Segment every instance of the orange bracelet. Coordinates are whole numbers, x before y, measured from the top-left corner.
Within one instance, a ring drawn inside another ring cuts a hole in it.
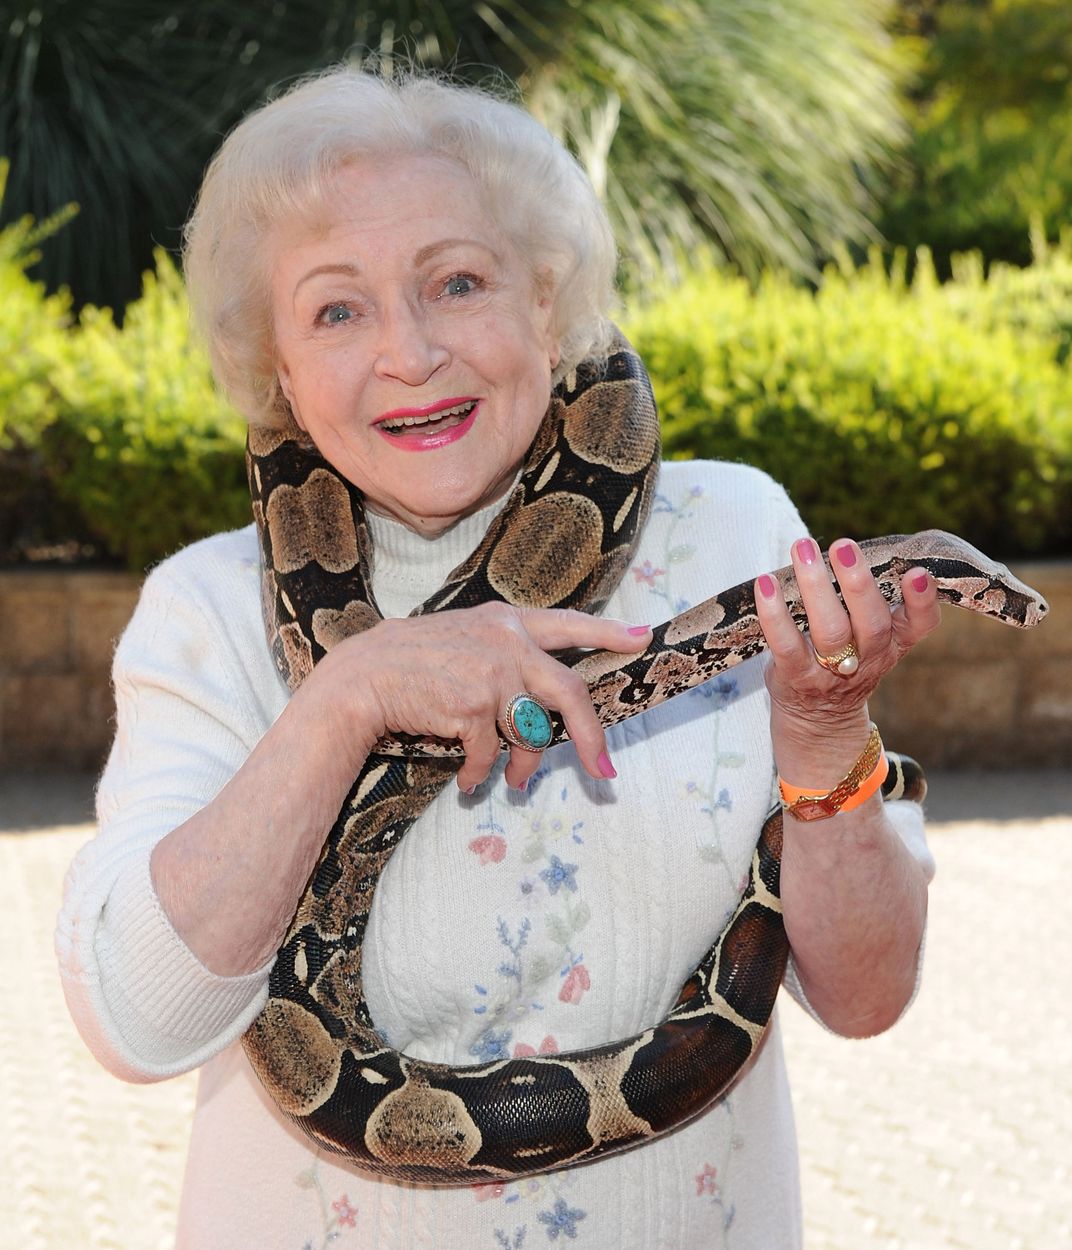
[[[832,789],[824,793],[792,786],[779,777],[779,784],[784,810],[798,819],[807,821],[827,818],[841,811],[852,811],[877,792],[888,775],[889,765],[877,727],[872,722],[868,742],[860,756],[847,775]]]

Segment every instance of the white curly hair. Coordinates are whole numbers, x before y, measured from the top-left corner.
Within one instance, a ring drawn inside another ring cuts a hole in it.
[[[281,96],[251,113],[230,133],[209,165],[185,232],[184,265],[194,324],[207,346],[216,380],[240,412],[252,423],[281,427],[289,413],[277,379],[270,296],[272,236],[283,225],[321,219],[336,172],[346,165],[373,155],[442,155],[461,164],[484,191],[493,216],[538,279],[550,281],[553,294],[553,326],[562,352],[553,375],[556,382],[587,356],[601,355],[607,343],[617,255],[607,216],[585,172],[562,144],[521,107],[475,87],[458,85],[426,73],[389,74],[343,66],[303,79]]]

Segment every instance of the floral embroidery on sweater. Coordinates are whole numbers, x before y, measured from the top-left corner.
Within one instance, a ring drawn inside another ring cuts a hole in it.
[[[736,1208],[725,1192],[733,1187],[726,1181],[733,1155],[744,1147],[744,1140],[737,1129],[733,1095],[724,1098],[715,1113],[728,1119],[727,1130],[724,1136],[725,1147],[723,1155],[714,1163],[706,1157],[698,1167],[693,1177],[695,1198],[708,1206],[715,1222],[711,1232],[721,1231],[723,1248],[729,1246],[730,1231],[734,1222]]]
[[[511,1250],[523,1246],[530,1227],[545,1232],[548,1240],[554,1242],[561,1238],[574,1241],[577,1237],[579,1224],[587,1217],[587,1212],[569,1199],[568,1191],[579,1183],[577,1173],[568,1170],[512,1182],[496,1182],[472,1186],[477,1202],[498,1201],[519,1211],[532,1212],[535,1216],[535,1226],[529,1222],[517,1225],[511,1238],[501,1227],[495,1230],[496,1246]]]
[[[585,961],[581,938],[592,913],[584,897],[587,867],[584,822],[571,818],[570,785],[561,783],[563,772],[542,766],[531,780],[526,795],[503,799],[501,785],[488,786],[468,848],[480,871],[513,874],[517,882],[512,909],[496,917],[495,935],[500,957],[492,980],[475,983],[473,1011],[483,1024],[469,1051],[478,1062],[559,1051],[558,1041],[550,1032],[536,1045],[532,1019],[555,993],[561,1003],[576,1004],[591,990],[593,975]],[[571,1193],[580,1174],[568,1171],[511,1182],[497,1181],[473,1186],[474,1201],[511,1207],[525,1217],[494,1229],[496,1250],[517,1250],[532,1243],[583,1241],[586,1204]],[[723,674],[686,696],[704,701],[711,747],[694,758],[705,771],[681,778],[686,795],[705,819],[706,829],[697,848],[701,860],[730,874],[721,845],[722,822],[733,807],[733,788],[728,774],[745,766],[744,755],[721,744],[723,718],[719,714],[741,696],[736,676]],[[658,494],[653,510],[665,519],[662,553],[632,567],[634,582],[664,603],[663,615],[682,612],[692,605],[675,584],[678,574],[695,556],[695,547],[681,539],[679,527],[693,521],[706,502],[702,488],[694,485],[677,502]],[[733,1111],[727,1104],[730,1127],[724,1156],[701,1160],[692,1177],[681,1176],[682,1198],[690,1191],[711,1207],[713,1235],[721,1229],[723,1244],[734,1217],[721,1188],[733,1153],[741,1144],[732,1129]],[[518,1031],[531,1040],[516,1040]]]
[[[577,1234],[577,1222],[585,1218],[586,1213],[579,1209],[569,1207],[563,1198],[557,1198],[553,1210],[538,1212],[537,1219],[542,1223],[546,1224],[549,1239],[554,1241],[562,1234],[571,1239],[575,1239]]]
[[[478,1061],[559,1053],[555,1036],[545,1032],[540,1042],[515,1040],[515,1031],[543,1009],[547,996],[554,993],[563,1004],[579,1004],[593,983],[578,940],[592,914],[583,894],[585,867],[584,822],[571,818],[570,785],[543,765],[531,779],[524,799],[510,799],[512,836],[495,814],[501,788],[489,785],[481,819],[467,845],[482,871],[518,873],[514,916],[497,916],[496,937],[501,956],[494,984],[475,983],[473,1013],[487,1021],[469,1050]],[[564,1193],[577,1181],[574,1174],[565,1172],[508,1182],[491,1182],[472,1186],[475,1201],[527,1209],[533,1218],[509,1228],[495,1228],[495,1245],[500,1250],[518,1250],[530,1235],[542,1230],[550,1241],[575,1240],[586,1212]]]
[[[691,561],[696,549],[690,544],[677,541],[676,532],[682,523],[691,521],[707,502],[703,486],[693,484],[677,503],[662,493],[656,494],[652,513],[666,518],[661,567],[649,560],[631,568],[636,582],[647,585],[651,594],[663,600],[671,614],[678,614],[693,606],[692,600],[675,592],[672,570]],[[697,846],[700,860],[719,866],[729,875],[730,871],[723,854],[722,817],[734,807],[731,788],[721,783],[721,770],[742,768],[746,760],[740,752],[721,749],[720,743],[721,717],[715,715],[708,717],[712,735],[711,749],[696,762],[709,761],[707,776],[692,776],[684,781],[685,793],[697,802],[700,812],[708,818],[708,831]],[[711,703],[711,711],[718,712],[732,704],[739,695],[738,683],[734,677],[723,674],[689,692],[687,697],[703,699]],[[735,889],[743,889],[745,881],[731,881]]]
[[[503,1250],[521,1250],[524,1243],[526,1232],[526,1228],[522,1227],[515,1230],[513,1238],[510,1238],[502,1229],[495,1229],[496,1246]]]
[[[592,916],[583,894],[583,821],[570,820],[570,785],[550,785],[551,769],[542,766],[530,781],[526,802],[513,808],[513,820],[523,831],[519,846],[508,840],[504,826],[495,818],[496,787],[489,787],[485,807],[489,816],[478,825],[468,847],[483,869],[522,868],[515,897],[522,915],[513,921],[499,915],[495,935],[502,954],[495,984],[474,983],[474,1014],[487,1020],[468,1051],[479,1062],[537,1053],[531,1043],[514,1042],[514,1030],[532,1014],[543,1010],[545,994],[557,992],[559,1002],[579,1004],[593,983],[577,940]],[[541,1053],[557,1053],[557,1041],[547,1034],[539,1045]]]
[[[734,1209],[732,1205],[726,1206],[719,1179],[719,1169],[706,1161],[701,1170],[695,1175],[696,1197],[708,1200],[710,1204],[721,1212],[722,1217],[723,1245],[728,1245],[726,1238],[734,1217]]]
[[[350,1203],[348,1195],[344,1193],[329,1203],[319,1172],[319,1159],[314,1159],[313,1163],[295,1177],[295,1184],[301,1189],[314,1191],[318,1202],[321,1227],[318,1241],[310,1238],[303,1243],[302,1250],[326,1250],[342,1236],[342,1228],[357,1228],[358,1209]]]
[[[351,1227],[355,1227],[357,1211],[349,1202],[348,1198],[345,1193],[341,1198],[333,1201],[331,1206],[336,1215],[339,1224]]]

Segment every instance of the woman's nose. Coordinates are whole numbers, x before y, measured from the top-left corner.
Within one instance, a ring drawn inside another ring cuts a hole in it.
[[[376,351],[375,371],[379,377],[394,379],[415,387],[422,384],[449,361],[449,351],[435,334],[432,321],[406,300],[385,311],[381,315]]]

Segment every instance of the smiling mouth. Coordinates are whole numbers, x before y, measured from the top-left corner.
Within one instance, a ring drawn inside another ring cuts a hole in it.
[[[379,427],[382,431],[397,435],[407,433],[411,430],[416,433],[425,433],[435,431],[447,430],[462,423],[472,412],[478,401],[474,399],[430,413],[410,415],[388,419],[380,422]]]

